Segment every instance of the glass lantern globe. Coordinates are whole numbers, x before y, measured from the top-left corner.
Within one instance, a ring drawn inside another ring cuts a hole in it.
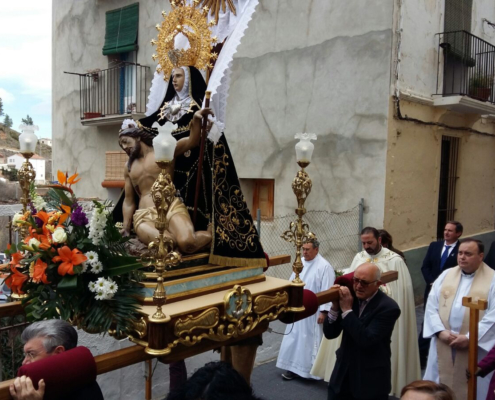
[[[312,133],[297,133],[294,137],[300,140],[295,146],[296,154],[296,158],[297,162],[308,165],[311,161],[312,155],[314,149],[314,145],[310,140],[316,140],[317,138],[316,134]]]
[[[171,162],[174,158],[175,149],[177,145],[177,140],[171,135],[172,129],[172,124],[165,124],[164,126],[160,126],[156,121],[151,127],[158,129],[158,134],[153,140],[154,153],[156,162]]]
[[[34,132],[40,129],[35,125],[27,125],[23,124],[18,127],[22,132],[20,136],[19,135],[20,151],[22,153],[33,153],[35,152],[38,139]]]

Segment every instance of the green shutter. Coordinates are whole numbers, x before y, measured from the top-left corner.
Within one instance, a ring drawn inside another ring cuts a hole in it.
[[[103,49],[102,48],[103,55],[107,55],[128,52],[132,51],[137,49],[137,41],[139,14],[139,3],[135,3],[128,6],[118,9],[106,12],[106,20],[105,43]]]

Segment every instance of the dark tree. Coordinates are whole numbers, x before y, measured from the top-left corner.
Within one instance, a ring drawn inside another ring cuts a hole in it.
[[[28,114],[26,118],[22,118],[22,120],[21,120],[23,124],[28,125],[34,125],[32,118],[31,118]]]
[[[9,115],[7,114],[5,114],[4,122],[3,123],[7,128],[11,128],[13,124],[13,122]]]
[[[3,116],[4,115],[3,106],[3,101],[1,97],[0,100],[0,116]]]

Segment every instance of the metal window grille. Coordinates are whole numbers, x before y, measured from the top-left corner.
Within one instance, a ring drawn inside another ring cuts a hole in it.
[[[437,234],[437,238],[442,240],[445,224],[450,220],[454,220],[455,210],[455,195],[457,178],[457,172],[459,145],[460,138],[448,136],[442,136],[441,155],[440,177],[439,192],[438,211]]]
[[[118,115],[136,113],[144,113],[146,109],[146,104],[149,87],[150,68],[136,63],[121,61],[119,65],[113,68],[102,70],[97,70],[83,74],[79,73],[65,72],[80,76],[80,119],[87,119],[112,115]]]

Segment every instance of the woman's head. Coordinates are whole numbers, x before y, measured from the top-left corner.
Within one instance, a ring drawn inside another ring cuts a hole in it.
[[[401,400],[455,400],[455,396],[452,390],[447,386],[443,384],[439,384],[432,381],[424,380],[419,380],[411,383],[407,385],[402,389],[401,394]]]

